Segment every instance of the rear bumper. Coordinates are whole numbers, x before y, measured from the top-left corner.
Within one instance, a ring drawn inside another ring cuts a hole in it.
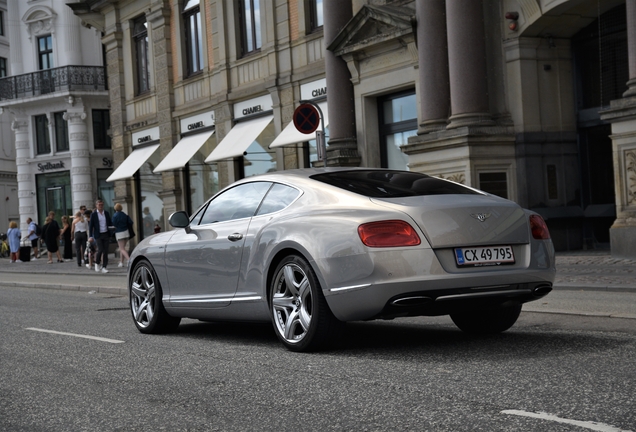
[[[555,274],[555,270],[535,270],[521,273],[517,272],[499,272],[495,274],[447,275],[443,278],[430,278],[414,281],[361,285],[337,288],[325,291],[327,301],[332,311],[337,318],[343,321],[378,319],[387,319],[406,316],[434,316],[469,310],[494,308],[505,304],[519,304],[539,299],[551,291]]]

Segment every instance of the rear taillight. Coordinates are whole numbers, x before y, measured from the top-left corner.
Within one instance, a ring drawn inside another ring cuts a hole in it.
[[[387,221],[373,222],[360,225],[357,230],[360,238],[365,245],[371,247],[387,247],[410,246],[415,246],[421,243],[419,236],[411,226],[406,222],[399,220],[389,220]]]
[[[529,219],[531,229],[533,238],[538,239],[550,239],[550,234],[547,226],[544,220],[541,216],[537,215],[531,215]]]

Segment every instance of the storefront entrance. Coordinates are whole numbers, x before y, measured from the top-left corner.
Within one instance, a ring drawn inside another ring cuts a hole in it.
[[[44,225],[47,214],[51,211],[55,211],[55,218],[57,222],[61,224],[61,217],[64,215],[72,215],[72,201],[70,179],[70,175],[69,171],[59,172],[36,175],[37,191],[38,213],[38,224]]]

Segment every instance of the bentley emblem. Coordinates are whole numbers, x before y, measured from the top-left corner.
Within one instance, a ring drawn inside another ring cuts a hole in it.
[[[470,214],[470,216],[480,221],[480,222],[484,222],[485,220],[491,216],[491,214],[489,213],[473,213],[475,214]]]

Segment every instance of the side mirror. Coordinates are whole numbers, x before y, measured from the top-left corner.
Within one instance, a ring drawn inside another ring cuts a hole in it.
[[[189,217],[186,211],[178,211],[171,214],[169,218],[169,223],[172,227],[177,228],[185,228],[189,226]]]

